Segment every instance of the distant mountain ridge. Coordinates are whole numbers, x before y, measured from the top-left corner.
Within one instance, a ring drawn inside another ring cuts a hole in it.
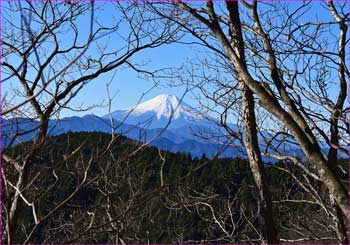
[[[154,139],[151,144],[160,148],[174,152],[189,152],[194,156],[201,157],[204,153],[208,156],[212,156],[222,151],[223,146],[206,141],[194,135],[194,131],[218,131],[215,123],[209,120],[199,112],[175,96],[171,95],[162,94],[125,110],[117,110],[109,114],[102,117],[98,117],[93,115],[66,117],[59,120],[49,120],[49,135],[58,135],[69,131],[76,132],[100,132],[111,133],[111,125],[110,116],[112,116],[116,129],[115,132],[126,136],[132,139],[144,142]],[[32,132],[19,137],[15,144],[30,140],[35,136],[39,122],[23,118],[16,118],[8,120],[3,120],[3,132],[2,141],[4,146],[8,145],[12,136],[18,132],[32,131]],[[233,148],[222,155],[229,156],[240,156],[243,151]]]
[[[75,116],[49,121],[49,135],[59,135],[68,131],[77,132],[99,132],[112,133],[110,116],[112,116],[115,129],[115,133],[121,134],[135,140],[142,142],[146,142],[152,140],[151,145],[173,152],[188,152],[195,156],[200,157],[204,154],[210,158],[220,152],[220,157],[246,157],[245,151],[238,140],[231,139],[229,146],[225,145],[228,139],[225,137],[225,133],[222,128],[218,127],[214,119],[202,114],[175,96],[163,94],[125,110],[117,110],[108,115],[100,117],[93,115],[87,115],[80,117]],[[2,119],[2,145],[6,147],[10,142],[11,137],[16,134],[28,133],[18,137],[14,144],[18,144],[30,140],[35,137],[40,122],[23,118],[13,118],[8,120]],[[289,143],[278,144],[278,142],[275,144],[286,149],[287,153],[297,156],[304,156],[299,147]],[[223,135],[215,138],[217,142],[211,142],[197,136],[202,133],[206,135],[208,139],[215,139],[210,135]],[[267,138],[272,137],[266,132],[262,132]],[[261,150],[266,146],[261,140]],[[327,151],[327,145],[320,145],[326,151]],[[237,125],[230,125],[234,128]]]

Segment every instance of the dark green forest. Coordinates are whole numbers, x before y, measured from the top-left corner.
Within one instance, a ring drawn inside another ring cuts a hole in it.
[[[40,222],[33,220],[33,207],[27,205],[21,206],[19,222],[21,230],[13,243],[76,243],[260,243],[261,237],[256,227],[263,225],[259,212],[260,205],[256,188],[247,160],[238,158],[222,158],[209,159],[204,155],[200,158],[192,158],[190,154],[165,152],[149,146],[140,149],[141,144],[121,136],[112,137],[108,134],[100,133],[69,133],[47,139],[44,146],[37,151],[29,177],[32,183],[28,188],[26,200],[34,205],[37,218]],[[328,203],[318,201],[316,197],[329,195],[320,182],[310,181],[300,169],[291,163],[281,161],[274,163],[265,163],[265,169],[272,196],[275,219],[281,241],[297,243],[300,236],[309,243],[326,242],[332,243],[336,241],[336,235],[329,225],[330,219],[326,212]],[[32,143],[28,142],[4,151],[9,155],[26,157],[22,152],[31,152]],[[14,183],[19,176],[14,164],[7,164],[2,165],[10,182]],[[5,184],[2,195],[4,207],[9,207],[9,200],[14,194],[14,189]],[[339,171],[344,182],[347,178],[347,160],[340,161],[345,172]],[[2,217],[6,217],[6,209]],[[19,162],[24,159],[15,159]]]

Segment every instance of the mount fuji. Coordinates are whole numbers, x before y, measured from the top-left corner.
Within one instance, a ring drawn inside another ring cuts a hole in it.
[[[195,135],[195,131],[198,134],[207,135],[214,131],[217,135],[219,131],[214,120],[207,116],[202,114],[175,96],[171,95],[161,94],[151,99],[125,110],[117,110],[109,114],[102,117],[91,115],[67,117],[57,120],[49,120],[49,135],[58,135],[69,131],[76,132],[100,132],[111,133],[111,117],[115,126],[115,132],[141,142],[145,142],[154,139],[151,144],[164,150],[168,150],[172,152],[188,152],[195,156],[199,157],[203,154],[210,156],[214,156],[218,151],[222,151],[222,145],[209,142]],[[4,146],[8,146],[12,135],[20,135],[24,132],[31,132],[18,137],[14,144],[18,144],[30,140],[35,137],[39,123],[38,121],[23,118],[2,119],[2,142]],[[221,156],[240,156],[242,151],[240,147],[236,148],[232,147],[224,152]]]
[[[192,156],[201,157],[203,153],[210,158],[220,152],[220,157],[246,157],[246,153],[238,140],[234,140],[225,136],[227,134],[221,127],[217,126],[217,122],[212,118],[201,113],[173,95],[169,95],[161,94],[151,99],[125,110],[117,110],[109,114],[102,117],[91,115],[67,117],[57,120],[51,119],[49,122],[49,135],[58,135],[69,131],[76,132],[99,132],[112,133],[111,121],[115,128],[115,132],[141,142],[146,142],[151,140],[151,145],[173,152],[189,152]],[[8,146],[13,135],[19,135],[12,144],[18,144],[30,140],[35,137],[38,131],[39,121],[23,118],[12,118],[10,119],[2,119],[2,136],[1,140],[3,146]],[[285,143],[279,144],[277,140],[276,146],[282,146],[287,149],[291,153],[301,156],[301,151],[292,144]],[[266,132],[262,132],[267,138],[273,137]],[[263,140],[260,146],[265,147]],[[229,125],[233,128],[238,127],[234,125]]]
[[[167,150],[173,152],[189,152],[193,156],[200,157],[204,154],[210,158],[220,152],[220,157],[246,157],[246,153],[238,140],[226,137],[227,133],[221,127],[217,126],[215,119],[201,113],[173,95],[161,94],[151,99],[131,107],[125,110],[118,110],[102,117],[91,115],[67,117],[57,120],[51,119],[49,122],[49,135],[57,135],[71,131],[74,132],[97,132],[112,133],[111,121],[115,128],[115,132],[137,141],[144,142],[150,141],[152,146],[156,146],[163,150]],[[13,135],[19,135],[12,144],[18,144],[33,139],[38,131],[39,121],[24,118],[2,119],[2,144],[7,147],[10,143]],[[296,153],[302,155],[300,150],[291,145],[283,144],[284,148],[290,148],[289,152]],[[238,127],[234,125],[230,125],[232,129]],[[260,145],[264,147],[263,140]],[[265,136],[270,137],[266,132]]]
[[[135,125],[151,129],[167,127],[169,129],[182,127],[191,124],[199,126],[209,126],[210,124],[208,120],[199,112],[173,95],[161,94],[149,100],[132,107],[126,110],[118,110],[111,113],[112,118],[116,120],[121,121],[127,124]],[[109,114],[103,117],[105,118],[109,118]]]

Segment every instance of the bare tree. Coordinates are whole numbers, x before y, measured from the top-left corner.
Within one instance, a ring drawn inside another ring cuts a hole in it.
[[[349,17],[346,11],[347,2],[335,4],[331,1],[326,4],[302,3],[293,9],[287,4],[274,4],[260,3],[264,6],[259,9],[257,1],[251,4],[244,2],[238,7],[239,3],[222,4],[209,2],[205,5],[200,3],[190,4],[180,2],[168,5],[168,12],[160,7],[164,17],[170,18],[197,39],[191,43],[207,47],[215,52],[223,65],[231,64],[232,68],[226,70],[233,73],[237,80],[241,80],[254,94],[259,103],[270,115],[264,124],[271,124],[265,128],[272,132],[265,143],[268,149],[263,154],[277,159],[290,161],[299,167],[310,177],[322,182],[328,189],[334,204],[333,210],[329,213],[334,219],[339,242],[347,244],[345,221],[350,219],[348,193],[338,173],[341,169],[337,162],[339,151],[347,157],[346,141],[340,142],[339,129],[348,136],[347,107],[343,108],[347,91],[346,78],[349,74],[344,57],[348,40],[346,33]],[[327,21],[315,19],[304,21],[305,16],[312,11],[311,5],[328,9],[329,17]],[[288,152],[280,150],[287,143],[300,147],[308,160],[305,161]],[[235,36],[241,36],[243,44],[233,42]],[[325,201],[317,197],[319,205],[330,209],[324,205]],[[235,86],[223,86],[219,83],[227,92]],[[273,130],[272,125],[281,126],[280,130]],[[324,154],[324,148],[328,148],[328,154]],[[335,89],[339,95],[333,97]],[[246,55],[246,59],[242,59],[242,53]],[[339,26],[339,34],[335,33]],[[276,118],[280,121],[275,123]]]
[[[101,75],[121,67],[125,66],[140,72],[145,72],[133,62],[132,58],[142,50],[154,48],[172,41],[176,32],[172,25],[166,22],[156,21],[150,16],[144,15],[141,7],[136,4],[109,4],[115,11],[115,17],[109,24],[101,23],[98,18],[98,10],[104,7],[103,4],[63,2],[59,3],[47,2],[34,3],[28,2],[8,2],[3,6],[4,18],[2,41],[3,47],[2,67],[6,75],[2,82],[14,88],[11,95],[10,89],[3,99],[2,117],[18,116],[27,117],[31,120],[38,119],[37,128],[32,128],[28,131],[34,134],[34,143],[27,151],[13,157],[2,151],[2,158],[8,163],[15,164],[17,172],[16,179],[9,178],[4,170],[2,174],[6,187],[14,190],[7,199],[5,223],[6,227],[5,240],[9,243],[13,242],[21,228],[19,220],[20,211],[24,205],[31,206],[35,225],[33,231],[77,194],[81,188],[91,181],[87,179],[93,159],[84,162],[83,174],[78,185],[67,198],[61,201],[45,214],[37,214],[36,209],[36,201],[30,201],[27,196],[35,180],[29,177],[36,167],[34,163],[40,151],[44,146],[50,133],[49,120],[54,117],[58,117],[61,110],[68,109],[76,110],[69,104],[85,85]],[[106,36],[111,37],[118,41],[118,45],[113,44]],[[68,158],[78,153],[80,148],[68,154]],[[87,31],[82,29],[82,23],[89,23]],[[30,240],[32,233],[27,236],[26,242]],[[57,177],[56,172],[52,171],[53,176]],[[24,134],[29,132],[19,132]]]
[[[263,236],[266,243],[278,243],[279,241],[273,218],[271,196],[269,192],[269,188],[265,177],[264,168],[259,147],[256,121],[254,108],[255,104],[252,91],[249,88],[243,81],[241,77],[237,74],[237,78],[241,93],[242,113],[244,132],[244,144],[256,185],[259,191],[259,198],[261,215],[263,219],[261,226],[263,230]],[[244,49],[244,45],[241,26],[236,24],[239,19],[238,2],[226,2],[227,9],[229,9],[228,17],[230,21],[229,30],[230,40],[241,63],[246,64]],[[197,37],[202,44],[208,48],[215,51],[218,56],[226,56],[222,51],[206,41],[204,37],[197,33],[183,22],[175,17],[163,13],[156,8],[153,8],[158,14],[175,22]],[[184,8],[185,10],[190,11],[187,5],[183,5],[180,2],[180,6]],[[197,15],[195,16],[203,21],[205,21],[208,25],[208,21]],[[221,120],[224,125],[226,124],[226,120]],[[232,72],[237,73],[236,70],[232,68]],[[213,19],[214,15],[209,17]],[[234,87],[233,82],[231,87]],[[223,113],[226,114],[227,110]]]

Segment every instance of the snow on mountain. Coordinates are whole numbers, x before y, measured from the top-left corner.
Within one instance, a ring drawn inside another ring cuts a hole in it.
[[[180,103],[180,100],[176,96],[172,95],[161,94],[147,101],[137,105],[129,109],[132,115],[138,115],[152,111],[156,114],[158,120],[162,117],[170,118],[173,113],[173,119],[177,119],[181,117],[188,117],[193,118],[202,119],[199,113],[198,113],[192,108],[190,106],[183,102]]]
[[[127,110],[119,110],[115,111],[111,114],[114,119],[133,125],[137,125],[141,127],[154,128],[160,128],[164,127],[171,121],[169,128],[176,128],[184,126],[193,123],[198,124],[208,123],[202,115],[198,111],[194,109],[190,106],[173,95],[161,94],[151,99],[132,107]],[[108,118],[108,115],[104,116]]]

